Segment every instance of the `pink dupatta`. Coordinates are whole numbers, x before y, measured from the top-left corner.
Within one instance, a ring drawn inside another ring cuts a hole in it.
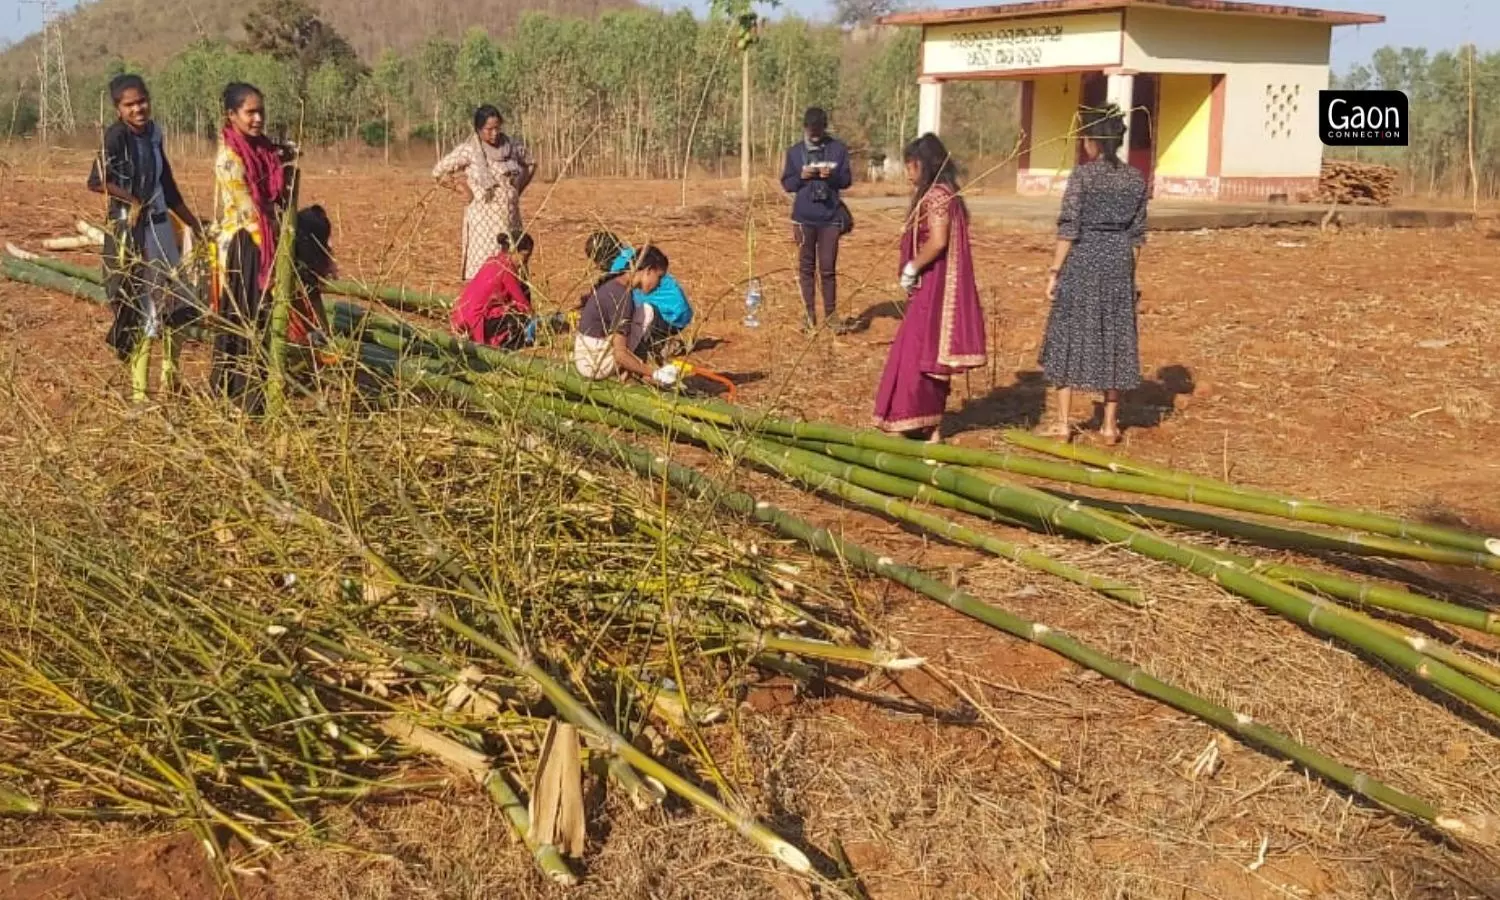
[[[876,426],[891,432],[903,432],[938,426],[945,411],[951,375],[982,366],[987,362],[984,316],[974,276],[966,208],[948,187],[941,184],[930,189],[902,238],[901,267],[914,257],[918,243],[928,238],[930,213],[936,212],[939,222],[946,217],[950,229],[948,245],[943,256],[921,273],[919,286],[911,293],[903,320],[891,347],[876,397],[874,419]]]

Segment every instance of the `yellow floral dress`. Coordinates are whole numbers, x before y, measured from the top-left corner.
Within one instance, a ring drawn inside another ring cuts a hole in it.
[[[221,143],[215,159],[215,207],[218,212],[218,251],[220,271],[225,271],[228,264],[228,250],[235,236],[241,232],[247,232],[258,248],[262,242],[259,214],[248,186],[245,167],[239,156],[227,146]]]

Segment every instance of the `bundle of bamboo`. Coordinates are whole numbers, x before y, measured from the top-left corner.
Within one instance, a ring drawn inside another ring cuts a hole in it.
[[[691,443],[822,493],[1135,606],[1150,602],[1140,587],[1063,562],[995,532],[995,525],[1053,532],[1123,548],[1211,581],[1267,610],[1435,687],[1486,715],[1500,717],[1500,669],[1492,659],[1424,632],[1423,620],[1500,635],[1500,619],[1486,611],[1301,564],[1255,558],[1254,547],[1289,549],[1310,555],[1369,556],[1500,570],[1500,540],[1457,529],[1252,489],[1017,433],[1005,435],[1016,451],[993,451],[920,443],[831,424],[787,421],[729,404],[582,380],[570,369],[536,357],[498,352],[347,303],[330,303],[332,320],[362,364],[404,390],[418,390],[456,403],[487,424],[459,429],[464,441],[493,447],[496,429],[520,429],[559,454],[602,458],[738,513],[875,576],[887,578],[1002,631],[1037,644],[1296,763],[1357,795],[1466,839],[1490,841],[1483,818],[1468,810],[1446,810],[1371,778],[1264,724],[1155,678],[1138,665],[1110,657],[1055,629],[1011,614],[661,456],[674,440]],[[515,623],[525,618],[525,604],[486,617],[500,632],[499,640],[478,633],[473,619],[432,617],[525,681],[549,690],[541,672],[532,672]],[[768,634],[766,620],[739,621],[698,633],[732,647],[780,648],[802,656],[885,666],[907,662],[854,646],[806,646]],[[92,298],[97,290],[83,273],[47,260],[5,263],[7,276]],[[685,794],[796,867],[796,853],[708,796]],[[470,603],[488,595],[470,580],[473,563],[444,557],[423,564]],[[366,550],[366,562],[403,589],[419,590],[425,583]],[[613,605],[608,610],[643,624],[673,612],[665,607],[627,614]],[[608,731],[602,720],[581,714],[569,717],[587,734]],[[1233,551],[1194,540],[1205,531],[1239,542]],[[1142,504],[1136,496],[1176,499],[1199,509]],[[651,763],[619,749],[629,767],[656,776]],[[1127,499],[1086,496],[1061,490],[1104,489]],[[308,528],[329,528],[328,521],[303,511]],[[651,452],[628,441],[630,435],[651,438]],[[436,547],[431,535],[416,534],[413,545]],[[1254,520],[1228,517],[1220,509],[1262,517]],[[941,515],[933,507],[970,517],[968,522]],[[824,640],[848,638],[829,631]]]

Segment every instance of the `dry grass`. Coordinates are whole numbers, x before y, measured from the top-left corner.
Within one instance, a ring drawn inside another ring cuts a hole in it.
[[[882,702],[764,690],[742,709],[733,753],[767,816],[823,854],[841,841],[873,898],[1461,898],[1500,895],[1500,874],[1489,861],[1359,804],[1200,724],[884,584],[859,582],[854,591],[879,628],[934,662],[1013,734],[1065,764],[1058,778],[951,692],[920,672],[860,686]],[[1175,396],[1166,388],[1134,398],[1127,415],[1159,425],[1131,431],[1132,453],[1164,463],[1322,498],[1495,526],[1487,501],[1500,474],[1500,426],[1489,398],[1500,358],[1500,330],[1485,311],[1497,277],[1483,261],[1484,236],[1459,232],[1252,232],[1154,237],[1144,263],[1143,353],[1151,368],[1180,364],[1191,370],[1192,389]],[[1397,677],[1182,573],[1111,550],[1044,542],[1074,564],[1148,586],[1153,605],[1144,613],[917,536],[879,519],[812,499],[760,475],[742,474],[746,487],[864,542],[955,577],[980,597],[1069,631],[1205,696],[1243,710],[1407,791],[1496,815],[1496,729],[1411,690]],[[582,237],[603,221],[636,241],[660,241],[700,309],[699,336],[723,342],[700,356],[712,368],[759,377],[740,386],[744,400],[844,422],[861,422],[894,323],[876,316],[868,333],[809,342],[793,334],[799,308],[779,204],[770,191],[748,208],[721,195],[725,185],[695,183],[690,208],[677,210],[677,186],[593,182],[533,191],[543,293],[559,303],[583,280]],[[263,890],[276,897],[552,896],[480,801],[462,797],[358,808],[335,834],[378,855],[309,851],[277,864]],[[809,889],[778,876],[721,830],[681,813],[659,818],[612,807],[596,821],[585,897],[804,897]],[[336,217],[335,248],[350,275],[416,286],[452,286],[456,211],[445,197],[418,204],[425,182],[401,173],[314,175],[307,190]],[[1037,297],[1048,241],[978,230],[981,285],[993,314],[996,367],[962,390],[961,443],[987,444],[986,427],[1035,414],[1044,397],[1027,381],[1046,309]],[[94,402],[116,370],[91,336],[103,333],[96,311],[0,283],[0,312],[13,336],[0,342],[15,378],[38,395],[64,435],[113,421],[114,412]],[[890,300],[896,221],[868,214],[844,249],[842,306],[854,313]],[[63,230],[90,202],[67,180],[18,176],[0,204],[9,239],[29,240]],[[737,323],[747,257],[767,283],[767,324],[757,336]],[[1495,581],[1477,577],[1453,588],[1453,598],[1494,605]],[[1211,776],[1189,770],[1211,744],[1222,763]],[[18,452],[18,422],[0,426],[0,453]],[[1418,574],[1448,580],[1453,574],[1415,566]],[[746,224],[753,221],[756,244],[747,256]]]

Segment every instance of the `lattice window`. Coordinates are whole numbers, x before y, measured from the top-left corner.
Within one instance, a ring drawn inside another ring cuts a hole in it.
[[[1302,94],[1301,85],[1267,84],[1265,88],[1264,119],[1263,129],[1266,135],[1273,139],[1285,139],[1290,137],[1293,123],[1299,110]]]

